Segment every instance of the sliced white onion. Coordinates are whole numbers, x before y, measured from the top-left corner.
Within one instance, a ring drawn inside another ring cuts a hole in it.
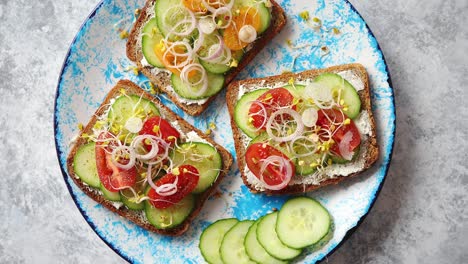
[[[188,85],[190,89],[194,94],[196,96],[200,96],[204,94],[207,90],[208,88],[208,82],[207,75],[206,71],[202,65],[197,63],[193,63],[186,66],[182,69],[180,77],[182,81]],[[188,74],[192,71],[196,71],[200,72],[201,75],[199,80],[195,82],[190,82]],[[201,86],[199,90],[195,90],[193,88]]]
[[[216,25],[213,20],[209,17],[203,17],[198,21],[199,25],[199,28],[200,32],[201,32],[208,35],[214,32],[215,31],[217,26]]]
[[[243,42],[248,43],[252,43],[257,37],[257,32],[253,26],[249,25],[244,25],[239,31],[238,35],[240,40]]]
[[[186,8],[184,8],[184,12],[189,15],[184,17],[186,18],[184,19],[183,19],[176,23],[173,27],[169,29],[169,31],[168,35],[172,35],[173,34],[177,36],[186,36],[190,35],[196,27],[197,23],[195,15],[193,12]],[[163,16],[164,18],[167,17],[168,12],[169,13],[173,13],[172,9],[177,8],[181,8],[181,6],[174,6],[170,8],[169,8]],[[189,26],[183,31],[177,31],[178,27],[185,25],[185,24]]]
[[[137,117],[130,117],[126,122],[124,127],[130,132],[133,133],[137,133],[142,129],[143,125],[143,123],[141,119]]]
[[[150,164],[147,169],[146,175],[146,179],[148,183],[151,187],[152,188],[156,190],[158,188],[154,183],[152,177],[152,165]]]
[[[163,55],[163,58],[166,58],[167,55],[170,54],[176,57],[186,57],[186,59],[180,62],[173,65],[167,65],[167,67],[172,68],[179,69],[186,66],[188,64],[192,61],[193,53],[192,47],[189,43],[182,41],[176,41],[178,42],[174,42],[170,45],[166,49]],[[184,53],[179,53],[174,49],[178,46],[183,46],[188,50]]]
[[[290,108],[282,108],[272,113],[266,125],[266,130],[269,136],[274,140],[278,142],[284,142],[289,141],[301,135],[304,129],[304,124],[303,124],[301,115],[292,109]],[[287,136],[282,137],[280,136],[276,136],[273,134],[272,127],[273,122],[276,121],[277,116],[284,115],[282,114],[286,114],[292,117],[296,123],[297,124],[296,129],[294,132]]]
[[[131,169],[135,164],[136,160],[135,153],[131,147],[123,145],[121,145],[113,149],[111,156],[112,163],[116,166],[122,169],[127,170]],[[123,160],[129,161],[125,164],[121,163],[118,161],[118,157],[124,156],[128,154],[129,158]]]
[[[170,145],[164,140],[161,138],[157,138],[156,136],[155,141],[156,139],[159,143],[158,147],[162,147],[164,149],[164,153],[161,154],[163,155],[156,155],[157,159],[152,159],[144,162],[147,163],[145,164],[154,165],[160,163],[166,159],[168,157]]]
[[[208,49],[207,56],[203,57],[199,57],[202,59],[208,61],[212,61],[218,59],[222,54],[223,56],[223,51],[225,50],[225,46],[223,38],[218,35],[217,36],[219,43],[212,44]]]
[[[137,135],[133,140],[130,146],[134,149],[136,158],[139,159],[144,160],[148,160],[153,159],[157,155],[159,151],[159,147],[158,142],[160,142],[162,139],[152,135]],[[140,154],[135,150],[140,147],[144,146],[143,142],[147,140],[150,141],[151,146],[151,150],[146,154]]]
[[[213,22],[217,27],[218,28],[223,29],[227,28],[230,24],[232,20],[232,13],[230,8],[226,7],[221,7],[212,12],[213,13],[213,17],[212,18]],[[223,16],[222,19],[223,22],[221,26],[216,23],[216,18],[219,16]],[[227,16],[230,19],[226,22],[225,23],[225,19],[223,19]],[[234,0],[232,0],[233,3]]]
[[[260,160],[262,163],[260,170],[260,181],[264,184],[265,188],[272,190],[280,190],[286,187],[289,183],[293,175],[293,169],[289,161],[283,157],[279,156],[272,155],[265,159]],[[280,184],[274,185],[270,185],[266,183],[263,177],[263,175],[268,165],[279,166],[279,171],[283,172],[284,171],[285,173],[281,175],[283,176],[282,181]]]
[[[226,4],[226,3],[222,1],[220,1],[212,2],[211,0],[209,4],[206,0],[202,0],[202,2],[203,6],[207,8],[207,10],[211,12],[212,13],[216,12],[217,9],[222,8],[226,8],[231,9],[233,5],[235,0],[230,0],[230,2]],[[220,5],[218,6],[220,7],[216,8],[211,5]]]
[[[232,53],[230,49],[224,44],[224,39],[223,42],[222,48],[223,48],[221,55],[217,57],[210,60],[206,60],[206,61],[219,64],[227,64],[231,61],[232,57]]]
[[[290,142],[290,147],[292,154],[296,157],[304,157],[312,155],[312,154],[316,153],[318,145],[314,140],[308,137],[304,136],[300,136],[295,138]],[[295,152],[295,148],[293,147],[297,144],[295,143],[299,140],[304,140],[308,142],[310,142],[310,149],[309,146],[303,146],[305,147],[310,151],[302,154],[300,154]]]
[[[172,183],[162,184],[164,185],[159,186],[155,189],[156,193],[157,193],[162,196],[170,196],[176,193],[177,193],[178,189],[177,186],[178,180],[178,176],[176,176],[175,179],[176,180]]]
[[[262,129],[264,127],[268,120],[267,116],[267,112],[266,108],[263,103],[262,103],[258,101],[252,101],[252,104],[255,104],[260,106],[261,108],[261,110],[256,113],[253,114],[256,115],[261,115],[259,116],[263,117],[263,121],[260,127],[255,129],[254,131],[258,131]]]
[[[318,118],[318,113],[317,109],[313,108],[307,108],[302,114],[302,121],[306,127],[311,127],[315,126]]]
[[[353,137],[353,133],[350,131],[348,131],[343,137],[340,143],[339,142],[339,147],[340,153],[343,158],[347,160],[351,160],[354,154],[354,151],[350,151],[350,142],[352,141]]]
[[[316,82],[312,82],[305,87],[304,94],[305,96],[314,100],[314,103],[322,109],[331,109],[333,106],[333,97],[331,89],[328,87]]]

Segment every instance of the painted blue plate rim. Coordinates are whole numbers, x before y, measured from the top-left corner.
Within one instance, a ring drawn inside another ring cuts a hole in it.
[[[71,196],[75,204],[88,224],[103,242],[117,254],[131,264],[131,259],[123,252],[122,252],[100,234],[95,225],[77,200],[76,196],[73,192],[71,186],[67,180],[68,175],[64,167],[60,161],[60,157],[62,153],[60,149],[57,134],[58,131],[57,100],[60,94],[60,85],[63,78],[64,71],[68,64],[68,59],[70,56],[72,48],[76,42],[79,33],[77,33],[70,44],[62,66],[58,80],[54,102],[54,115],[53,119],[54,125],[54,135],[55,147],[60,168],[64,181]],[[372,209],[385,183],[392,159],[395,141],[396,125],[396,106],[391,76],[384,54],[376,38],[368,24],[364,23],[370,36],[376,40],[377,48],[380,51],[382,58],[388,77],[387,81],[391,91],[392,108],[390,109],[394,117],[393,124],[393,129],[389,138],[390,146],[388,160],[382,180],[365,214],[361,216],[361,217],[355,226],[347,231],[343,239],[329,252],[317,262],[322,262],[329,257],[345,243],[364,221]],[[89,20],[95,16],[97,11],[102,7],[105,0],[101,0],[91,12],[79,28],[78,32],[81,32]],[[364,19],[356,8],[348,0],[344,0],[359,17],[364,21]]]

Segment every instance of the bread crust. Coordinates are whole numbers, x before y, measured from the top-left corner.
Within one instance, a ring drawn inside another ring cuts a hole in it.
[[[103,102],[81,133],[71,150],[67,160],[67,167],[69,176],[81,190],[94,200],[102,205],[111,211],[116,213],[123,217],[148,230],[162,235],[173,236],[178,236],[187,231],[193,219],[197,216],[206,200],[213,194],[221,181],[229,171],[233,161],[231,154],[221,146],[173,112],[154,97],[140,88],[139,86],[128,80],[120,80],[117,84],[107,95]],[[222,158],[222,169],[218,177],[211,187],[199,195],[197,195],[196,202],[193,210],[183,223],[172,229],[158,229],[149,223],[143,213],[138,211],[134,211],[122,206],[118,209],[111,202],[107,200],[94,189],[84,184],[77,176],[74,169],[73,162],[74,157],[77,151],[80,146],[88,142],[82,137],[83,133],[92,134],[92,129],[98,118],[107,110],[104,106],[110,104],[111,99],[117,97],[120,93],[121,89],[125,90],[127,94],[134,94],[139,95],[153,102],[158,108],[162,116],[169,121],[177,121],[183,133],[187,133],[194,130],[199,136],[214,146],[220,154]]]
[[[138,67],[145,76],[149,78],[151,82],[157,85],[159,89],[166,93],[171,100],[179,107],[187,113],[193,116],[198,116],[209,106],[210,102],[214,100],[216,95],[212,96],[204,103],[200,105],[196,104],[189,104],[181,102],[174,93],[166,88],[170,83],[170,75],[165,72],[161,72],[155,75],[151,71],[154,67],[148,66],[144,67],[141,63],[143,56],[142,50],[140,46],[138,46],[138,37],[141,30],[149,19],[148,9],[152,7],[157,0],[148,0],[142,10],[130,33],[127,44],[126,49],[127,56],[132,62],[136,63]],[[253,43],[253,47],[248,51],[244,55],[237,67],[230,70],[225,74],[225,79],[224,86],[230,83],[253,59],[283,28],[287,20],[284,11],[279,4],[272,0],[271,0],[272,6],[271,10],[272,18],[270,27]]]
[[[346,179],[358,175],[372,166],[379,159],[379,150],[377,142],[375,121],[372,112],[372,107],[371,103],[369,81],[366,69],[360,64],[355,63],[351,64],[341,65],[322,69],[309,70],[299,73],[288,73],[280,75],[262,78],[251,79],[232,82],[227,89],[226,99],[230,116],[238,164],[244,184],[249,188],[252,193],[264,193],[270,195],[299,194],[312,191],[328,185],[337,184]],[[371,124],[372,135],[368,137],[366,142],[367,146],[367,150],[363,169],[358,172],[345,176],[339,176],[325,180],[318,185],[308,184],[302,184],[290,185],[283,189],[277,191],[271,190],[259,191],[247,181],[247,177],[244,172],[245,164],[245,149],[242,138],[243,131],[235,124],[234,115],[234,111],[238,98],[239,89],[241,85],[250,84],[257,84],[261,83],[265,86],[272,85],[279,82],[287,82],[291,77],[298,81],[312,79],[323,73],[336,73],[347,70],[352,70],[362,81],[364,85],[364,89],[358,92],[361,102],[361,109],[368,112]]]

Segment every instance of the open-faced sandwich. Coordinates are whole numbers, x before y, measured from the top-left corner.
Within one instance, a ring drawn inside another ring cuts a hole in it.
[[[283,9],[272,0],[149,0],[141,11],[130,34],[127,44],[127,55],[130,60],[136,63],[141,72],[169,96],[174,103],[190,115],[199,115],[207,108],[209,103],[220,90],[228,84],[283,27],[287,21]]]
[[[180,235],[188,229],[193,218],[198,214],[207,198],[213,193],[216,187],[228,171],[232,163],[232,156],[222,147],[171,111],[152,96],[130,81],[124,80],[118,82],[108,95],[89,123],[83,129],[71,151],[67,160],[67,166],[69,174],[79,188],[97,202],[148,230],[165,235]]]
[[[310,70],[295,74],[285,74],[271,77],[238,81],[230,83],[226,97],[233,130],[239,168],[244,182],[252,191],[270,194],[290,194],[307,192],[331,184],[336,184],[369,168],[378,158],[378,147],[376,137],[375,123],[372,112],[367,72],[361,64],[349,64],[317,70]]]

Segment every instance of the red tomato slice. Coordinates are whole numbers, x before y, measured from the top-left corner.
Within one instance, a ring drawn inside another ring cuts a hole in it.
[[[174,144],[177,139],[180,138],[180,133],[176,129],[172,127],[170,123],[164,119],[158,116],[154,116],[146,120],[139,134],[142,135],[152,135],[160,137],[170,144]],[[158,153],[159,154],[163,153],[163,149],[161,145],[160,146]],[[150,151],[152,146],[145,144],[147,150]]]
[[[353,120],[350,118],[350,124],[344,125],[335,131],[332,138],[336,143],[330,148],[331,152],[341,157],[343,156],[340,152],[339,145],[342,141],[343,138],[346,133],[351,132],[353,137],[349,143],[349,152],[353,152],[361,143],[361,139],[360,134]],[[348,118],[345,114],[335,109],[323,109],[318,111],[317,125],[322,127],[329,128],[331,127],[330,119],[336,123],[340,123]]]
[[[167,174],[158,180],[156,181],[155,185],[159,187],[165,184],[170,184],[174,183],[177,178],[177,192],[173,194],[168,196],[164,196],[157,193],[155,189],[151,188],[147,196],[150,198],[150,202],[154,207],[162,209],[167,208],[177,203],[193,191],[197,185],[199,180],[199,174],[198,170],[194,167],[190,165],[183,165],[178,168],[179,170],[179,174],[175,175],[172,173]]]
[[[114,138],[110,132],[102,132],[98,137],[98,142],[96,142],[95,152],[98,175],[102,184],[108,191],[113,192],[117,192],[121,189],[126,187],[130,187],[134,185],[136,181],[137,172],[135,166],[128,170],[124,170],[119,168],[112,163],[111,156],[109,148],[106,143],[101,141]]]
[[[292,106],[290,107],[295,110],[297,108],[291,104],[293,104],[294,97],[287,89],[283,88],[276,88],[268,91],[263,94],[256,100],[265,107],[267,113],[265,117],[264,112],[261,106],[257,103],[252,104],[249,110],[249,115],[252,119],[252,125],[257,128],[262,128],[263,130],[265,126],[262,126],[262,124],[266,123],[265,118],[268,120],[268,119],[273,112],[282,107]]]
[[[284,179],[291,179],[295,174],[295,167],[293,162],[284,154],[280,151],[273,147],[266,144],[260,143],[254,143],[248,147],[245,156],[247,166],[254,175],[259,179],[261,179],[261,168],[262,164],[261,160],[265,159],[273,155],[282,157],[289,161],[292,168],[291,175],[285,175],[286,171],[283,167],[282,171],[278,166],[268,165],[263,173],[263,181],[267,184],[271,186],[275,186],[284,183]],[[286,187],[290,180],[285,184]]]

